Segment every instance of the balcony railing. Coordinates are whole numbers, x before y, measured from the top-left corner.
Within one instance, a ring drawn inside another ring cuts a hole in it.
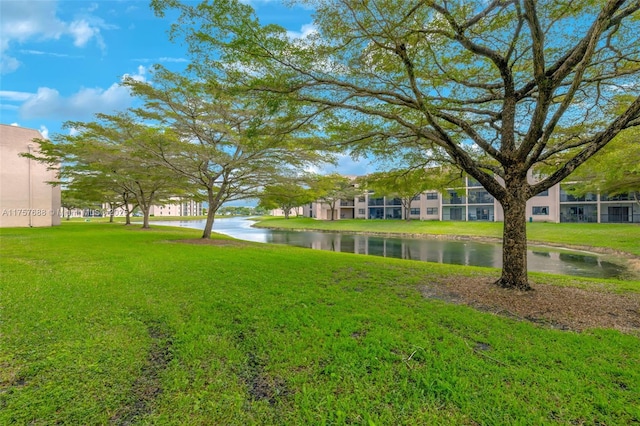
[[[465,197],[460,197],[457,196],[453,197],[443,197],[442,203],[445,204],[455,204],[453,205],[461,204],[465,204]]]
[[[597,202],[597,194],[592,193],[588,193],[582,196],[578,196],[566,193],[564,190],[561,190],[560,197],[560,202]]]
[[[469,204],[493,204],[494,202],[494,197],[489,194],[485,192],[480,192],[482,193],[469,193]]]

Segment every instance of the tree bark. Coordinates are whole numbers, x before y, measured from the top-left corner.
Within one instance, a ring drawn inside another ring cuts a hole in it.
[[[526,224],[526,197],[514,197],[510,196],[508,200],[502,200],[501,203],[504,210],[503,252],[503,265],[501,278],[495,283],[500,287],[519,290],[531,290],[528,280],[527,271],[527,247]]]
[[[207,189],[209,207],[207,213],[207,217],[205,225],[203,232],[202,239],[210,239],[212,231],[215,215],[217,208],[214,204],[216,202],[212,187]]]
[[[108,203],[109,211],[109,223],[113,223],[114,221],[115,212],[115,208],[117,208],[114,204],[110,203]]]
[[[149,229],[150,227],[149,220],[149,216],[150,210],[149,206],[145,207],[141,206],[140,207],[143,213],[143,224],[142,228],[145,229]]]

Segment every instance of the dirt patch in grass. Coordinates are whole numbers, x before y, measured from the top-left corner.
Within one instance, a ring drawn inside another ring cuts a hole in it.
[[[148,326],[148,333],[152,340],[152,343],[147,355],[147,361],[140,373],[133,383],[131,391],[131,399],[129,403],[121,408],[110,420],[110,424],[115,425],[130,425],[135,423],[140,420],[143,416],[152,412],[153,404],[155,400],[162,392],[160,375],[167,367],[171,359],[171,336],[168,331],[163,328],[161,324],[151,322]]]
[[[263,365],[251,351],[248,355],[248,361],[244,375],[244,380],[248,388],[248,392],[251,398],[256,401],[261,400],[267,401],[270,405],[274,405],[279,398],[285,397],[290,393],[284,380],[278,377],[274,377],[266,373]]]
[[[485,278],[459,277],[434,284],[423,285],[419,288],[424,297],[434,298],[453,303],[467,305],[485,311],[538,323],[556,328],[577,331],[592,328],[607,328],[619,330],[623,332],[640,335],[640,294],[636,293],[617,294],[569,287],[561,287],[537,283],[533,284],[534,290],[526,292],[502,289]]]

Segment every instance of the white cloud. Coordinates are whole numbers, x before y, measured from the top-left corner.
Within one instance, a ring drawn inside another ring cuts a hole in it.
[[[348,154],[339,154],[337,157],[337,164],[334,166],[323,167],[318,172],[322,174],[338,173],[342,175],[347,175],[362,176],[371,173],[374,169],[370,161],[363,159],[354,159]]]
[[[126,78],[130,78],[136,81],[143,82],[147,81],[145,76],[147,71],[147,68],[142,65],[138,65],[137,73],[133,74],[127,74],[123,75],[122,80]]]
[[[129,89],[114,82],[108,89],[96,88],[83,88],[68,97],[62,96],[57,90],[46,87],[39,88],[37,92],[20,106],[20,115],[26,119],[39,118],[44,118],[70,120],[86,119],[98,112],[110,113],[130,107],[132,99]]]
[[[20,127],[19,124],[20,123],[15,122],[13,123],[11,123],[10,126],[19,127]]]
[[[95,113],[110,113],[123,110],[131,106],[133,98],[128,87],[122,86],[120,82],[116,82],[106,89],[98,87],[92,88],[82,88],[75,93],[67,96],[63,95],[56,89],[47,87],[39,87],[36,93],[16,91],[6,91],[0,90],[0,109],[7,110],[17,110],[20,116],[25,119],[43,118],[59,120],[80,120],[92,118]],[[146,81],[147,68],[141,64],[134,73],[122,75],[121,81],[128,77],[141,82]]]
[[[15,101],[25,101],[29,99],[32,95],[33,94],[28,92],[8,91],[0,91],[0,100]]]
[[[123,110],[131,106],[133,99],[129,89],[119,83],[113,83],[108,89],[98,88],[83,88],[68,96],[61,95],[58,90],[47,87],[39,87],[36,93],[9,91],[0,91],[0,99],[4,108],[6,102],[20,103],[19,106],[7,105],[19,110],[20,116],[26,119],[42,118],[68,120],[80,120],[92,118],[95,113],[111,113]],[[147,68],[140,64],[135,73],[123,75],[122,79],[128,77],[141,82],[146,81]]]
[[[42,135],[44,139],[49,139],[49,131],[47,127],[43,125],[41,125],[39,130]]]
[[[91,40],[95,39],[99,48],[104,51],[106,47],[100,32],[101,28],[110,29],[115,27],[106,24],[100,18],[86,17],[65,22],[57,17],[57,1],[22,0],[20,1],[3,1],[0,17],[0,25],[2,29],[2,38],[0,38],[0,71],[4,74],[15,71],[20,65],[19,60],[9,54],[11,45],[16,43],[21,44],[31,40],[57,40],[66,35],[71,36],[76,47],[86,47]],[[95,9],[87,9],[91,11]]]
[[[0,74],[7,74],[12,72],[18,69],[21,63],[15,58],[7,55],[2,54],[0,58]]]
[[[132,60],[134,61],[144,63],[183,63],[189,62],[189,60],[185,58],[162,57],[154,59],[150,58],[137,58]]]
[[[41,55],[65,58],[81,58],[81,56],[74,56],[69,54],[65,54],[53,52],[48,52],[30,49],[22,49],[18,51],[23,54],[37,55]]]
[[[298,39],[305,38],[310,35],[318,32],[316,26],[312,24],[304,24],[303,26],[302,24],[300,31],[292,31],[288,30],[287,32],[287,36],[291,39]]]
[[[92,38],[97,34],[99,34],[99,29],[90,26],[88,22],[84,20],[75,21],[69,24],[69,32],[74,38],[74,45],[77,47],[84,47],[88,42]]]

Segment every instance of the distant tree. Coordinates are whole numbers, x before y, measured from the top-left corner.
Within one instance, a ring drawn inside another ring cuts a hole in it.
[[[361,194],[362,190],[358,188],[355,180],[336,173],[327,175],[318,176],[311,180],[311,194],[315,196],[313,198],[320,202],[330,206],[331,220],[335,220],[337,211],[341,200],[352,200]]]
[[[66,217],[66,220],[70,220],[72,214],[74,210],[82,210],[95,205],[100,202],[100,198],[95,198],[76,188],[63,188],[61,191],[61,201],[62,215]]]
[[[64,126],[76,129],[74,135],[54,135],[51,140],[39,140],[41,154],[35,159],[50,164],[60,164],[59,179],[68,187],[84,194],[92,184],[95,194],[102,193],[105,198],[115,203],[115,194],[121,194],[122,205],[129,209],[128,200],[133,198],[143,214],[143,228],[149,228],[149,212],[152,204],[164,201],[184,191],[184,187],[178,179],[166,170],[159,167],[155,159],[148,154],[150,145],[156,145],[167,138],[163,132],[135,122],[130,115],[122,113],[117,115],[98,114],[99,121],[91,122],[67,122]]]
[[[423,168],[404,170],[394,170],[387,172],[380,172],[361,177],[359,180],[361,187],[374,192],[376,194],[391,197],[400,198],[403,209],[403,216],[408,222],[410,219],[410,211],[412,201],[421,194],[428,190],[434,190],[442,193],[447,188],[456,187],[460,187],[460,173],[457,169],[442,167],[434,167],[432,168]]]
[[[63,183],[64,187],[62,191],[62,207],[67,210],[67,219],[70,218],[71,210],[76,209],[85,209],[89,207],[96,208],[96,206],[107,205],[106,212],[109,216],[109,221],[113,222],[116,209],[121,209],[126,212],[126,224],[131,225],[130,216],[133,210],[138,207],[135,201],[134,194],[122,188],[107,175],[92,173],[73,173],[68,169],[64,171],[68,179],[73,178]],[[58,180],[53,184],[61,184]]]
[[[248,89],[288,94],[292,102],[301,102],[300,112],[311,119],[331,108],[332,112],[325,131],[349,146],[370,152],[383,151],[426,158],[441,152],[478,182],[501,203],[505,213],[503,239],[503,270],[496,284],[508,288],[530,290],[527,274],[526,200],[562,181],[624,129],[640,125],[640,39],[637,34],[640,4],[637,0],[573,1],[559,0],[502,0],[484,1],[450,0],[388,2],[384,0],[323,0],[299,2],[314,7],[314,32],[301,39],[290,39],[285,28],[269,23],[262,26],[251,6],[238,0],[214,0],[196,4],[174,0],[152,0],[152,5],[161,16],[167,8],[177,8],[181,13],[174,25],[174,36],[184,35],[192,53],[203,63],[238,85]],[[527,178],[544,164],[554,164],[553,171],[534,183]]]
[[[240,97],[234,96],[232,92],[215,81],[214,76],[202,75],[181,75],[158,67],[153,84],[132,80],[126,82],[135,94],[145,101],[145,106],[135,111],[143,120],[155,122],[167,127],[173,136],[172,142],[158,144],[147,152],[155,159],[205,193],[208,204],[208,214],[202,238],[210,238],[216,212],[226,202],[257,197],[260,189],[273,183],[281,170],[291,167],[300,168],[320,159],[311,143],[300,143],[303,124],[288,111],[281,108],[274,95],[265,97],[244,95]]]
[[[131,214],[139,207],[136,201],[135,196],[126,190],[121,189],[119,193],[114,191],[107,192],[103,197],[103,202],[107,205],[109,217],[109,221],[113,223],[115,214],[118,209],[124,211],[125,215],[125,225],[131,225]]]
[[[267,210],[278,208],[284,211],[285,219],[289,219],[291,210],[311,202],[315,200],[315,195],[304,177],[292,176],[282,176],[280,181],[264,187],[259,198],[259,206]]]

